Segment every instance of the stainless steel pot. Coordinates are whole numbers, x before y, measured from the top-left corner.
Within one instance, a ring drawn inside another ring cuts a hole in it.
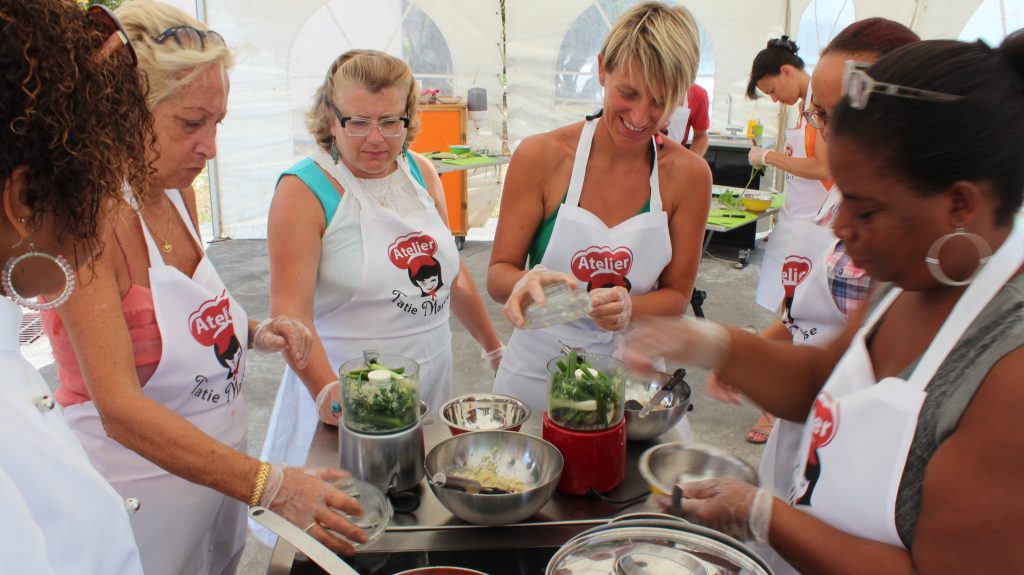
[[[771,575],[771,569],[749,547],[721,533],[672,516],[649,514],[610,522],[583,532],[571,539],[556,552],[547,565],[546,575],[568,575],[588,573],[605,573],[619,575],[644,575],[656,573],[672,573],[676,575],[730,575],[734,574]]]
[[[376,486],[384,493],[405,491],[417,486],[424,474],[424,461],[425,453],[423,425],[432,424],[434,420],[424,417],[429,411],[429,406],[421,400],[419,420],[414,426],[395,433],[387,434],[365,434],[351,430],[342,423],[338,428],[340,463],[341,469],[347,470],[354,476]]]

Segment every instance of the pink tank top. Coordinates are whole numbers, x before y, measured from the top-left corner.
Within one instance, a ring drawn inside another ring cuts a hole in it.
[[[135,365],[140,383],[143,387],[156,370],[162,352],[162,340],[157,322],[151,289],[135,284],[130,264],[128,270],[131,287],[122,299],[122,307],[132,343]],[[40,312],[42,326],[49,339],[53,352],[60,384],[55,394],[58,402],[64,407],[81,403],[91,400],[69,333],[55,310]],[[127,266],[127,259],[120,241],[114,234]]]

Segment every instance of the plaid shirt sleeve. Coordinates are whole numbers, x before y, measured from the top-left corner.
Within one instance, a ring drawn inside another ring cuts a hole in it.
[[[830,291],[839,310],[846,316],[852,311],[861,305],[866,298],[870,282],[870,278],[864,270],[855,266],[852,260],[847,254],[844,242],[839,241],[831,253],[826,257],[826,266]],[[839,208],[841,202],[837,202],[817,220],[815,224],[831,227]]]

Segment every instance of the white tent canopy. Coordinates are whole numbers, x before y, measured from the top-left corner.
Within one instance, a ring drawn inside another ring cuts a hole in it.
[[[239,50],[238,65],[232,70],[229,114],[219,133],[219,154],[211,170],[216,231],[225,238],[265,238],[266,218],[278,174],[309,151],[312,141],[305,128],[304,114],[330,62],[340,53],[353,47],[384,50],[408,60],[423,85],[464,97],[470,86],[488,90],[489,115],[478,133],[471,128],[470,143],[501,150],[503,121],[507,120],[507,145],[512,149],[525,137],[571,121],[597,108],[601,96],[590,75],[596,68],[596,53],[608,24],[636,0],[504,0],[505,58],[502,54],[502,24],[500,0],[244,0],[198,0],[194,12]],[[1006,32],[1024,26],[1024,0],[668,0],[689,7],[703,28],[705,52],[698,81],[712,93],[712,132],[725,132],[728,123],[743,125],[749,117],[763,120],[768,138],[773,137],[778,125],[778,108],[764,99],[752,103],[743,97],[751,61],[768,39],[787,33],[803,45],[800,55],[813,64],[818,49],[852,20],[880,15],[906,24],[924,38],[978,38],[997,44]],[[470,224],[478,225],[495,201],[499,187],[492,174],[471,179]],[[191,0],[172,0],[175,4],[192,9]],[[507,88],[507,111],[499,106]]]

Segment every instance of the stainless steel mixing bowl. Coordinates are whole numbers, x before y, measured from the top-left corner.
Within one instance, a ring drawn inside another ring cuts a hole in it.
[[[737,457],[716,447],[688,442],[674,442],[656,445],[643,453],[639,462],[640,473],[654,492],[660,494],[671,494],[673,484],[720,477],[732,478],[758,486],[758,476],[753,467]]]
[[[441,419],[446,423],[453,435],[472,431],[491,430],[501,430],[518,431],[531,414],[529,405],[513,397],[486,393],[476,393],[457,397],[444,404],[440,410]]]
[[[465,476],[467,468],[489,458],[495,462],[501,476],[507,469],[509,478],[522,479],[529,487],[523,492],[504,494],[474,494],[429,484],[437,499],[454,515],[467,522],[484,525],[504,525],[521,521],[533,515],[548,502],[557,487],[563,465],[562,455],[555,446],[542,439],[526,434],[507,431],[477,431],[453,436],[434,446],[426,456],[424,466],[428,478],[440,473],[450,476]]]
[[[691,390],[688,384],[684,381],[678,384],[660,403],[656,408],[643,418],[637,416],[642,407],[631,409],[633,402],[627,401],[624,410],[627,440],[634,441],[650,440],[659,436],[671,429],[683,418],[690,406]],[[662,386],[663,382],[659,380],[644,382],[630,380],[626,384],[626,397],[629,398],[629,391],[632,386],[644,387],[644,395],[652,397]]]

